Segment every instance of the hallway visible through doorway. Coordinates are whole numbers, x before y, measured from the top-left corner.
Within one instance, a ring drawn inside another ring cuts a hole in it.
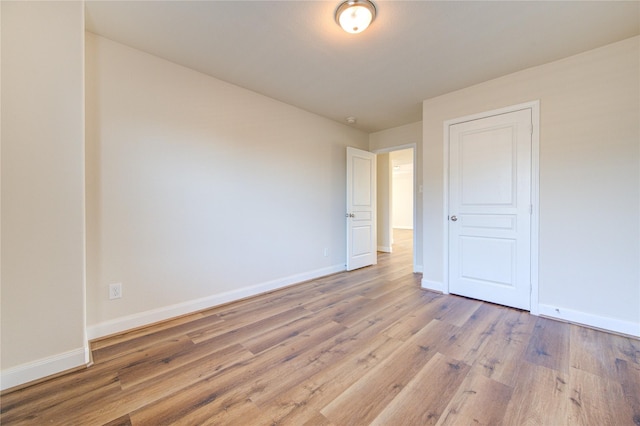
[[[414,164],[415,160],[415,147],[405,147],[383,152],[377,154],[377,247],[378,253],[394,253],[398,249],[402,250],[407,257],[406,262],[415,268],[416,263],[415,254],[415,207],[416,201]],[[394,261],[398,259],[394,255]]]

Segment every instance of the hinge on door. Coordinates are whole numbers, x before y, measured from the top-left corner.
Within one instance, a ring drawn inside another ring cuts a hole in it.
[[[530,215],[534,214],[533,213],[533,206],[534,205],[530,204]]]
[[[530,134],[533,135],[534,128],[532,124],[530,127]]]

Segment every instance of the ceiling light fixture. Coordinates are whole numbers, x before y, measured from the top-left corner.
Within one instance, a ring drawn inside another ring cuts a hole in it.
[[[369,0],[347,0],[338,7],[335,14],[335,20],[346,32],[355,34],[364,31],[376,17],[376,9],[374,4]]]

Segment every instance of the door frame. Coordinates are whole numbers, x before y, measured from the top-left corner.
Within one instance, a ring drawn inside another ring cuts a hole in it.
[[[445,294],[449,294],[449,207],[449,148],[450,126],[461,123],[517,111],[525,109],[531,109],[532,117],[531,175],[531,226],[530,233],[531,263],[530,278],[531,282],[530,311],[532,315],[539,315],[539,289],[538,285],[539,269],[539,164],[540,100],[535,100],[528,102],[447,120],[443,124],[444,131],[443,150],[443,260],[443,286],[441,291]]]
[[[410,143],[391,147],[382,148],[371,152],[377,155],[379,154],[383,154],[406,149],[413,149],[413,155],[413,209],[412,216],[413,227],[412,231],[413,235],[413,272],[423,272],[417,268],[418,262],[416,245],[417,243],[416,227],[417,221],[417,202],[418,204],[417,195],[418,191],[417,166],[417,143]]]

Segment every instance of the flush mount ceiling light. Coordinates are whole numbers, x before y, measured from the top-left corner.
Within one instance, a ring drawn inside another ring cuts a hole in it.
[[[347,0],[338,7],[335,14],[336,21],[346,32],[355,34],[364,31],[376,17],[376,9],[374,4],[368,0]]]

